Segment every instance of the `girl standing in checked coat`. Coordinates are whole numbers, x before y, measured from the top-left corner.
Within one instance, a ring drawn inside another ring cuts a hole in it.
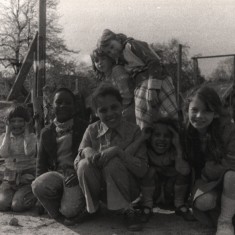
[[[98,43],[98,47],[102,50],[109,56],[115,60],[117,64],[122,64],[129,73],[135,84],[134,98],[135,102],[135,108],[136,122],[142,130],[143,127],[150,126],[155,118],[166,114],[173,118],[178,118],[178,110],[176,100],[175,90],[171,79],[167,74],[158,56],[150,47],[146,42],[141,41],[130,38],[123,34],[117,34],[108,29],[105,29]]]

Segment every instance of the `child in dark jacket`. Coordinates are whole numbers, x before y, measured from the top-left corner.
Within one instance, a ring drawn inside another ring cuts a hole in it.
[[[74,115],[75,96],[71,91],[65,88],[60,88],[55,93],[53,101],[53,107],[55,118],[52,123],[44,128],[41,133],[38,152],[36,170],[36,179],[32,185],[33,192],[40,202],[50,215],[51,217],[68,224],[79,221],[79,216],[84,215],[85,205],[84,198],[78,183],[77,176],[73,166],[74,160],[77,154],[79,145],[87,125],[86,123]]]

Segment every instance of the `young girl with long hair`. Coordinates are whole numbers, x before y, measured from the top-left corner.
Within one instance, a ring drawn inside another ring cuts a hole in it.
[[[234,228],[232,223],[232,219],[235,213],[235,138],[235,127],[227,113],[223,109],[221,101],[217,93],[211,88],[204,86],[194,93],[188,101],[186,106],[188,110],[188,121],[185,133],[185,151],[194,170],[194,188],[192,193],[193,205],[193,209],[195,217],[204,223],[217,225],[217,230],[216,235],[234,235]]]

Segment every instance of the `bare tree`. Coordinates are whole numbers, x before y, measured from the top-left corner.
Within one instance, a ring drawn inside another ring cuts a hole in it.
[[[155,51],[159,54],[168,72],[171,76],[173,79],[174,84],[176,85],[177,77],[177,67],[178,49],[178,45],[181,44],[183,45],[182,56],[182,77],[181,86],[182,92],[184,92],[191,88],[193,85],[193,67],[191,59],[189,57],[189,48],[190,48],[187,44],[183,43],[181,43],[178,39],[172,38],[169,42],[165,43],[153,43],[152,46]],[[200,83],[204,82],[204,78],[200,75],[200,70],[198,70],[198,75],[199,83]]]
[[[233,58],[229,58],[220,62],[216,68],[212,73],[210,76],[210,79],[213,80],[217,80],[224,81],[224,80],[228,81],[233,79]]]
[[[26,1],[22,2],[22,0],[12,0],[8,1],[4,0],[0,5],[1,13],[0,20],[1,18],[0,33],[0,54],[1,64],[6,68],[10,67],[16,73],[18,73],[24,54],[30,43],[32,39],[34,31],[32,28],[35,28],[35,24],[36,24],[35,20],[36,8],[37,0]]]
[[[1,14],[0,17],[1,24],[0,25],[0,62],[5,68],[13,70],[16,75],[20,69],[21,63],[32,40],[38,28],[38,4],[39,0],[1,0],[0,7]],[[66,45],[63,38],[61,36],[62,31],[62,27],[58,23],[59,16],[56,11],[59,1],[57,0],[47,0],[47,39],[46,43],[47,51],[47,64],[50,64],[58,58],[58,60],[62,60],[70,53],[78,53],[75,51],[69,50]]]

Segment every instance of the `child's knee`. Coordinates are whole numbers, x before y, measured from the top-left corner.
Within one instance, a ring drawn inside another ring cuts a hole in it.
[[[11,208],[12,206],[12,211],[17,212],[21,212],[25,210],[26,210],[26,209],[23,202],[23,197],[22,199],[18,198],[16,200],[15,198],[12,202],[12,204]]]
[[[70,218],[75,216],[81,211],[85,208],[85,199],[81,189],[79,185],[76,186],[68,188],[66,186],[64,189],[63,195],[61,200],[60,209],[61,214],[63,214],[66,218]]]
[[[71,218],[76,216],[77,215],[78,215],[79,210],[77,209],[78,208],[73,206],[72,208],[70,205],[62,204],[60,210],[61,214],[65,216],[67,218]]]
[[[178,185],[184,185],[189,184],[190,180],[190,177],[189,176],[185,176],[180,174],[178,174],[176,178],[175,184]]]
[[[156,171],[154,168],[149,168],[147,172],[141,180],[141,185],[146,186],[151,186],[153,185],[154,187],[156,180],[157,176]]]
[[[32,183],[31,185],[33,194],[36,196],[37,196],[42,194],[44,190],[43,189],[43,185],[38,179],[37,177]]]
[[[31,208],[35,205],[36,201],[36,199],[32,192],[31,193],[28,189],[28,192],[24,191],[25,192],[17,192],[14,196],[12,202],[12,210],[16,212],[21,212],[27,210]]]
[[[48,185],[47,182],[43,181],[42,181],[38,178],[36,178],[32,183],[31,185],[33,194],[37,197],[48,195],[50,195],[53,191],[54,190],[52,185]]]
[[[33,194],[37,197],[43,196],[51,196],[58,195],[58,194],[61,190],[63,187],[63,177],[60,173],[56,172],[48,172],[46,173],[45,173],[36,178],[32,183],[31,187],[32,187]]]
[[[202,211],[206,211],[211,210],[215,208],[217,203],[217,193],[215,192],[209,192],[211,193],[207,193],[200,196],[195,200],[194,205],[198,210]]]
[[[0,211],[7,211],[11,209],[12,200],[13,196],[13,192],[9,190],[7,190],[3,192],[0,192]]]
[[[232,185],[234,184],[235,180],[235,172],[233,171],[227,171],[224,175],[224,187],[225,189],[229,189],[231,186]]]
[[[120,174],[120,173],[125,171],[120,171],[120,170],[125,168],[124,164],[122,162],[119,158],[114,158],[110,160],[104,168],[105,173],[107,174],[111,173],[109,174],[113,174],[111,175],[118,173],[116,174]]]
[[[78,178],[82,178],[84,174],[89,174],[89,173],[91,170],[91,163],[87,160],[89,159],[83,159],[78,163],[77,168],[77,172]]]

